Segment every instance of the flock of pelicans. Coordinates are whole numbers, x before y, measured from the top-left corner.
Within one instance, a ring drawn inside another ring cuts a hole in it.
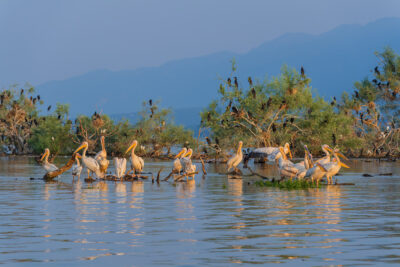
[[[75,158],[76,162],[72,167],[72,176],[80,178],[83,166],[87,168],[88,179],[94,173],[97,178],[105,178],[109,164],[109,160],[107,158],[107,152],[105,148],[105,139],[102,135],[101,142],[102,150],[97,153],[94,158],[86,155],[88,148],[88,142],[84,142],[73,152],[77,154]],[[144,168],[144,160],[135,154],[135,149],[139,143],[135,139],[128,148],[125,153],[126,154],[131,151],[131,155],[130,159],[131,163],[131,168],[127,174],[126,169],[127,162],[126,158],[122,158],[114,157],[115,176],[119,179],[122,179],[125,175],[130,175],[131,171],[135,175],[142,173]],[[174,158],[172,173],[180,174],[182,171],[187,178],[188,176],[194,178],[194,174],[196,171],[196,165],[192,164],[191,158],[193,151],[192,149],[183,148]],[[50,154],[50,150],[46,148],[41,158],[42,164],[47,173],[48,172],[58,171],[58,167],[47,160]],[[83,149],[82,155],[78,154],[78,152]],[[80,163],[80,158],[82,161],[82,166]]]
[[[227,172],[233,170],[233,174],[241,172],[237,167],[244,159],[245,167],[250,158],[265,158],[276,163],[282,180],[288,177],[291,181],[294,178],[299,180],[308,179],[317,183],[325,176],[328,184],[332,184],[332,177],[336,175],[342,167],[349,168],[345,163],[341,162],[340,158],[347,159],[338,149],[332,149],[327,144],[322,145],[322,150],[326,155],[318,160],[314,160],[306,145],[304,145],[305,156],[302,162],[294,163],[288,159],[287,154],[292,160],[292,154],[290,150],[290,146],[287,142],[283,147],[265,147],[255,149],[244,156],[242,149],[244,142],[240,141],[236,152],[227,162]],[[104,178],[109,164],[105,147],[105,139],[102,135],[101,140],[102,149],[93,157],[85,156],[88,149],[88,143],[84,142],[73,152],[76,153],[83,149],[82,155],[77,154],[76,158],[76,162],[72,167],[72,173],[73,177],[80,177],[83,167],[87,168],[88,179],[94,173],[97,178]],[[143,159],[135,154],[135,149],[139,143],[135,139],[127,149],[125,154],[131,152],[131,169],[127,172],[126,166],[127,162],[126,158],[114,157],[115,176],[120,179],[133,172],[133,175],[141,174],[144,167],[144,163]],[[174,158],[172,174],[183,174],[186,178],[190,177],[194,178],[196,171],[196,165],[192,164],[191,157],[194,150],[184,147]],[[50,154],[50,149],[46,148],[44,153],[41,158],[44,169],[48,172],[58,171],[58,167],[47,161]],[[82,166],[80,163],[80,158],[82,161]]]

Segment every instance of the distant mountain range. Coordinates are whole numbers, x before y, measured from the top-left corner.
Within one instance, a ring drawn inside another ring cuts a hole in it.
[[[338,96],[344,91],[352,91],[354,82],[361,79],[370,74],[376,63],[375,51],[380,51],[386,46],[391,46],[395,51],[400,52],[400,18],[387,18],[363,26],[357,25],[343,25],[321,35],[312,35],[300,33],[285,34],[281,37],[265,43],[245,54],[237,54],[229,52],[223,52],[195,58],[173,61],[158,67],[119,71],[98,70],[64,80],[47,82],[36,87],[46,103],[70,103],[71,115],[82,114],[90,114],[96,111],[111,114],[116,118],[129,117],[133,121],[137,111],[141,110],[141,103],[150,99],[161,100],[163,107],[172,107],[176,112],[175,120],[178,124],[195,125],[200,121],[197,113],[216,97],[220,78],[224,79],[231,71],[231,60],[235,58],[238,68],[238,74],[239,82],[246,86],[248,76],[252,76],[254,80],[262,80],[267,76],[273,76],[278,74],[284,64],[299,69],[303,65],[307,75],[311,76],[313,88],[317,89],[319,94],[326,97]]]

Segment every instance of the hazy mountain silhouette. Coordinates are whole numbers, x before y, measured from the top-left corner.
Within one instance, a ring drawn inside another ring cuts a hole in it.
[[[162,101],[162,106],[171,107],[179,114],[179,119],[174,119],[178,123],[196,125],[199,119],[194,117],[193,107],[204,107],[212,100],[216,98],[219,84],[219,78],[225,78],[231,71],[231,59],[235,58],[238,68],[238,74],[239,82],[247,88],[247,77],[251,75],[254,80],[262,80],[267,76],[277,75],[284,64],[297,69],[303,66],[312,80],[312,85],[320,95],[327,97],[338,96],[344,91],[351,91],[354,82],[370,74],[376,63],[375,51],[380,51],[386,46],[391,46],[395,51],[400,52],[400,18],[387,18],[363,26],[355,25],[343,25],[323,34],[313,35],[298,33],[286,34],[274,40],[265,43],[245,54],[236,54],[228,52],[223,52],[195,58],[173,61],[158,67],[119,71],[99,70],[61,81],[51,81],[36,87],[47,103],[69,103],[72,115],[93,113],[95,110],[109,114],[134,114],[141,109],[141,103],[151,98]]]

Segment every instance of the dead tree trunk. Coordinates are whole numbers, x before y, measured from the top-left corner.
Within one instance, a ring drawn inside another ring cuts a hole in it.
[[[45,180],[51,180],[65,172],[70,169],[76,160],[76,153],[74,153],[71,157],[69,161],[68,161],[66,165],[62,166],[62,167],[55,171],[46,173],[43,178]]]

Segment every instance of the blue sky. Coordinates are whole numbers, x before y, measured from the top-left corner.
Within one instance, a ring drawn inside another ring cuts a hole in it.
[[[139,1],[107,0],[26,0],[0,0],[0,87],[16,82],[22,83],[28,81],[36,85],[51,80],[63,79],[97,69],[121,70],[150,66],[157,66],[171,60],[199,56],[221,51],[245,52],[265,42],[288,32],[301,32],[315,34],[322,33],[342,24],[363,24],[385,17],[399,17],[400,1],[394,0],[373,1],[369,0],[337,0],[333,1],[317,0],[281,0],[277,1],[257,0],[204,0],[200,1],[178,0],[143,0]]]

